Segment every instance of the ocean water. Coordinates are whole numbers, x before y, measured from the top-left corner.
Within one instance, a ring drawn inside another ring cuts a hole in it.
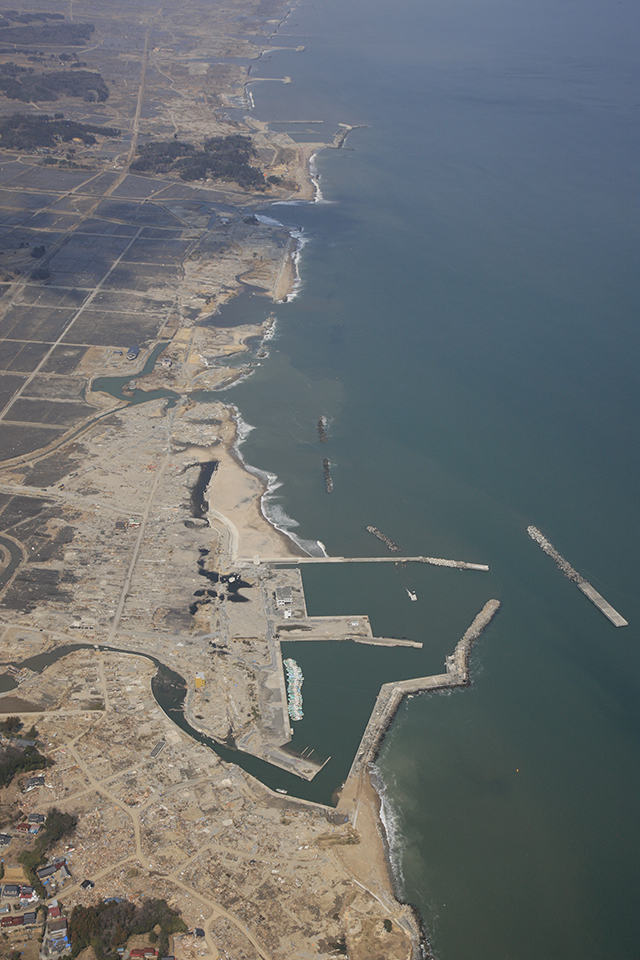
[[[241,447],[246,461],[278,478],[268,509],[301,540],[321,541],[331,555],[385,555],[385,548],[364,530],[373,523],[410,554],[489,562],[489,574],[412,566],[305,568],[304,579],[310,613],[370,614],[375,633],[420,639],[423,650],[378,650],[359,645],[291,644],[288,650],[303,668],[305,717],[296,727],[294,744],[331,758],[314,788],[325,801],[344,779],[381,682],[441,671],[444,659],[487,598],[498,597],[503,607],[474,649],[472,689],[405,701],[378,757],[377,768],[400,891],[421,912],[439,960],[631,960],[640,941],[639,718],[638,486],[637,7],[628,0],[612,5],[601,0],[451,1],[302,0],[276,34],[273,51],[253,71],[258,77],[292,77],[292,84],[254,83],[253,114],[300,138],[333,135],[339,122],[357,125],[342,150],[323,150],[315,157],[323,202],[265,206],[264,213],[303,233],[299,285],[293,301],[276,306],[277,324],[267,358],[249,379],[224,394],[253,428]],[[615,629],[525,534],[531,522],[629,620],[628,628]],[[321,460],[329,457],[335,492],[326,494]],[[319,444],[315,421],[328,417],[328,444]]]

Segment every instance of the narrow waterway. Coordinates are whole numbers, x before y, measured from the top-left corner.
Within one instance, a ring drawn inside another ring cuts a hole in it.
[[[15,661],[10,664],[17,669],[28,668],[38,674],[59,660],[79,650],[97,649],[106,652],[143,657],[155,664],[157,671],[151,682],[151,687],[154,698],[167,717],[191,737],[211,749],[224,761],[240,767],[272,790],[286,790],[290,795],[329,805],[335,803],[334,790],[331,779],[322,778],[322,772],[311,784],[266,762],[241,751],[231,749],[192,727],[184,717],[184,704],[188,688],[184,678],[147,652],[127,650],[110,646],[78,643],[65,645],[20,661]],[[20,687],[9,674],[1,674],[0,679],[0,693],[9,692]],[[35,709],[34,713],[43,712]]]

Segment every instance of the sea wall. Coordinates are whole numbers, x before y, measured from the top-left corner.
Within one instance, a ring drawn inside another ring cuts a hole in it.
[[[416,678],[385,684],[381,687],[376,702],[349,773],[349,778],[358,777],[367,764],[374,761],[387,731],[404,697],[413,694],[470,685],[469,662],[473,644],[493,618],[500,607],[500,601],[493,599],[486,603],[456,646],[453,654],[446,658],[446,673],[427,677]]]

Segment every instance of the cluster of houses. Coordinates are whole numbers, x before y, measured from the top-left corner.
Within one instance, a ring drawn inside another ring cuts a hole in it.
[[[16,830],[22,833],[26,833],[34,835],[37,835],[41,828],[41,827],[45,820],[45,815],[36,813],[33,813],[28,816],[27,821],[17,824]]]
[[[41,827],[45,820],[44,814],[33,813],[28,816],[27,820],[16,825],[16,830],[20,833],[35,835],[40,831]],[[8,846],[13,838],[12,834],[0,833],[0,846]],[[44,782],[44,778],[31,778],[41,780]]]
[[[38,899],[33,887],[20,884],[11,884],[7,883],[0,888],[0,928],[4,929],[8,927],[23,926],[31,926],[36,924],[37,919],[36,910],[28,910]],[[7,900],[13,901],[13,910],[25,911],[17,915],[11,915],[12,904],[3,902]]]
[[[49,864],[36,870],[36,874],[42,883],[46,891],[48,896],[57,891],[58,888],[63,886],[66,881],[72,879],[72,875],[65,858],[61,858]]]
[[[51,900],[48,906],[48,912],[42,947],[41,956],[47,956],[58,955],[70,951],[70,943],[68,934],[67,919],[61,913],[57,900]]]
[[[0,887],[0,928],[7,934],[8,928],[19,927],[34,927],[38,922],[37,909],[27,909],[36,905],[38,897],[33,887],[20,884],[6,884]],[[41,959],[58,957],[71,949],[68,931],[67,919],[62,915],[58,900],[52,899],[46,906],[41,904],[40,910],[45,909],[45,923],[40,954]],[[25,911],[17,915],[12,913],[11,909]],[[12,904],[5,903],[6,900],[17,901]]]

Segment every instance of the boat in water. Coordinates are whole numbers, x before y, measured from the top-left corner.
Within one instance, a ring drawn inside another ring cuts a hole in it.
[[[417,601],[417,594],[407,588],[405,588],[409,597],[410,601]]]

